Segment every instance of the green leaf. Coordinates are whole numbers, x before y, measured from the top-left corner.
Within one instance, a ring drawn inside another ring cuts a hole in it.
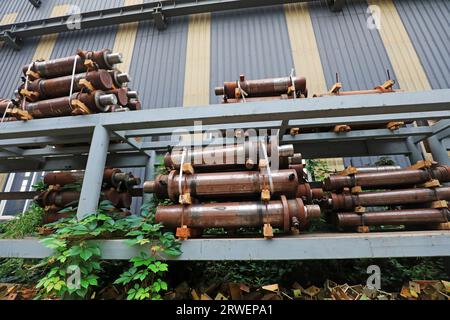
[[[89,249],[85,249],[80,252],[80,257],[85,261],[86,261],[93,255],[92,251],[88,250]]]

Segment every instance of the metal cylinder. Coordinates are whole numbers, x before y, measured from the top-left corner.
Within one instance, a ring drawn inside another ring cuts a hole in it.
[[[294,84],[297,96],[301,94],[306,95],[306,79],[303,77],[287,77],[266,79],[250,80],[245,80],[244,76],[241,75],[240,80],[233,82],[225,82],[223,87],[215,87],[215,95],[223,95],[231,99],[238,98],[236,92],[239,87],[248,94],[245,98],[258,97],[277,96],[288,93]]]
[[[333,193],[331,196],[331,207],[335,210],[350,210],[358,206],[376,206],[399,205],[406,204],[423,203],[441,200],[450,200],[450,187],[443,187],[434,189],[424,188],[418,188],[401,190],[397,190],[377,192],[367,192],[356,194],[337,194]]]
[[[28,86],[28,90],[38,93],[36,100],[41,100],[65,96],[69,96],[72,82],[72,75],[49,79],[39,79],[29,82]],[[73,79],[72,93],[81,91],[82,87],[79,82],[84,79],[90,82],[95,89],[100,90],[109,90],[113,88],[113,81],[110,74],[105,70],[98,70],[98,71],[76,74]],[[20,89],[24,88],[23,84]]]
[[[340,175],[333,175],[325,179],[323,183],[323,188],[328,191],[337,190],[341,190],[346,187],[354,187],[354,186],[383,188],[398,187],[423,183],[432,179],[436,179],[442,182],[446,182],[450,181],[450,166],[437,166],[429,169],[406,169],[393,171],[370,173],[357,173],[353,175],[344,176]]]
[[[74,98],[80,101],[89,108],[90,111],[94,113],[99,112],[107,112],[109,108],[110,102],[117,103],[117,100],[113,94],[108,95],[101,91],[97,91],[92,94],[82,93],[77,93],[72,95],[72,100],[68,97],[62,97],[34,102],[26,103],[26,110],[35,118],[45,118],[67,116],[71,116],[73,109],[71,102]],[[102,104],[106,102],[109,104]]]
[[[210,228],[219,227],[228,228],[251,227],[261,227],[265,224],[269,223],[273,227],[282,229],[288,232],[294,220],[299,222],[299,228],[303,229],[307,226],[310,219],[320,217],[320,207],[316,205],[304,205],[301,199],[286,200],[283,196],[282,199],[270,201],[266,204],[261,202],[234,202],[220,203],[198,204],[187,206],[176,205],[166,206],[158,206],[155,215],[155,222],[161,223],[168,228],[174,228],[184,225],[193,228]]]
[[[193,197],[201,199],[224,198],[260,197],[262,190],[270,188],[269,175],[256,171],[241,171],[237,172],[202,173],[183,176],[181,187],[183,193],[188,192]],[[180,176],[175,169],[168,175],[160,175],[156,177],[155,181],[144,182],[144,193],[155,193],[156,196],[161,199],[169,198],[173,201],[178,201],[180,194],[179,186],[180,180]],[[272,172],[271,176],[273,185],[272,196],[277,197],[284,195],[289,198],[294,198],[297,192],[298,180],[296,171],[287,169]]]
[[[123,73],[117,70],[108,70],[108,72],[111,76],[113,80],[114,85],[117,87],[121,87],[125,84],[131,81],[130,77],[129,77],[128,73]]]
[[[87,72],[87,68],[84,64],[85,59],[89,59],[98,65],[99,69],[110,69],[114,67],[115,62],[120,63],[122,60],[121,54],[117,53],[113,53],[108,49],[104,49],[99,51],[82,51],[77,55],[45,61],[37,61],[32,63],[30,70],[38,73],[42,78],[53,78],[62,76],[71,75],[73,71],[74,60],[77,59],[75,73]],[[29,65],[26,65],[22,68],[24,76],[28,70]]]
[[[204,171],[250,170],[257,168],[260,155],[260,147],[257,142],[248,142],[244,144],[220,146],[215,147],[187,149],[184,162],[192,164],[198,171]],[[171,153],[167,153],[164,159],[164,163],[167,168],[172,168],[179,169],[182,157],[183,150],[179,149],[174,149]],[[286,156],[293,156],[294,152],[292,145],[278,146],[278,153]],[[267,155],[271,156],[272,147],[267,143]]]
[[[135,99],[130,99],[127,105],[125,106],[129,109],[134,111],[135,110],[140,110],[142,109],[141,102],[139,100]]]
[[[376,166],[374,167],[362,167],[356,168],[358,173],[368,173],[385,172],[389,172],[393,171],[402,170],[402,167],[400,166]]]
[[[130,99],[138,99],[138,95],[137,91],[134,91],[131,90],[127,91],[127,97]]]
[[[127,189],[140,184],[140,179],[135,177],[130,173],[123,173],[120,169],[112,168],[105,168],[103,178],[103,182],[104,186],[119,188],[123,185]],[[54,172],[46,173],[43,180],[46,185],[55,185],[64,186],[68,184],[82,183],[84,176],[84,171],[78,171],[76,172]]]
[[[129,100],[127,94],[127,90],[124,88],[120,88],[116,89],[107,91],[105,92],[109,94],[114,94],[117,99],[117,103],[122,106],[126,106],[129,102]]]
[[[361,226],[386,225],[412,225],[423,224],[446,223],[450,216],[448,209],[411,209],[407,210],[397,210],[370,212],[360,214],[356,213],[337,213],[335,216],[335,225],[342,228]]]
[[[76,190],[61,190],[51,189],[51,190],[44,192],[39,195],[35,197],[35,201],[43,208],[53,206],[60,208],[70,207],[77,207],[81,192]],[[132,198],[130,194],[126,192],[119,192],[113,188],[107,188],[102,190],[101,194],[100,201],[107,200],[111,202],[115,207],[120,208],[130,208],[131,204]]]

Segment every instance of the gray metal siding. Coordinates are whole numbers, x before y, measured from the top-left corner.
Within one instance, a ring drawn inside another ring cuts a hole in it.
[[[182,105],[183,101],[184,73],[185,65],[188,22],[187,17],[170,19],[169,26],[166,31],[159,31],[154,27],[152,22],[146,22],[140,23],[137,35],[130,71],[132,78],[130,86],[134,89],[138,90],[141,101],[144,108],[178,107]]]
[[[431,86],[434,89],[450,88],[450,1],[446,0],[407,0],[396,0],[394,3],[411,40],[424,68]]]
[[[347,0],[347,4],[341,13],[330,12],[324,2],[310,3],[309,7],[327,86],[331,87],[336,81],[335,74],[339,73],[339,81],[343,83],[343,90],[357,90],[370,89],[377,85],[381,84],[387,79],[386,70],[390,69],[390,74],[395,80],[395,75],[382,41],[377,30],[367,29],[366,22],[368,16],[366,12],[368,5],[366,1],[355,1]],[[366,166],[377,161],[378,157],[354,157],[343,159],[346,166],[351,163],[356,166]],[[409,159],[402,155],[391,157],[398,165],[409,166]]]
[[[225,81],[237,80],[240,74],[244,74],[249,79],[254,79],[283,76],[288,76],[294,65],[291,53],[289,36],[285,19],[283,6],[277,6],[268,8],[248,9],[230,12],[216,13],[212,14],[211,23],[211,76],[210,103],[218,103],[221,98],[214,96],[214,86],[220,86]]]
[[[334,74],[338,73],[344,90],[355,90],[370,89],[377,85],[381,84],[387,79],[386,70],[390,70],[391,78],[395,76],[383,43],[377,30],[367,29],[366,22],[368,16],[366,12],[368,5],[366,1],[355,1],[347,0],[347,4],[341,13],[334,13],[329,11],[324,2],[310,3],[309,7],[318,47],[328,88],[336,82]]]

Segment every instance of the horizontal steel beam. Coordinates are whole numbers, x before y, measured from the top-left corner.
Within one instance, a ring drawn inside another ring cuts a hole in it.
[[[12,191],[10,192],[0,192],[0,200],[17,200],[32,199],[37,195],[40,193],[37,191],[32,191],[16,192]]]
[[[41,162],[30,160],[19,161],[15,159],[0,160],[0,173],[18,172],[41,171],[70,170],[84,170],[86,166],[87,156],[61,156],[57,157],[50,157]],[[148,156],[134,153],[125,155],[118,154],[108,155],[106,166],[117,168],[126,168],[145,167],[148,161]]]
[[[166,28],[167,22],[166,18],[200,13],[231,10],[256,7],[276,5],[298,2],[307,2],[313,0],[189,0],[180,1],[172,0],[163,0],[147,3],[106,9],[80,13],[31,21],[14,23],[6,25],[0,26],[0,39],[5,41],[17,49],[20,49],[22,40],[25,38],[55,33],[60,33],[104,26],[114,25],[131,22],[136,22],[148,20],[153,20],[157,28],[161,30]],[[334,11],[338,11],[342,10],[343,0],[333,0],[330,8]]]
[[[364,123],[383,122],[389,119],[403,119],[407,116],[409,120],[422,119],[450,119],[450,88],[432,91],[401,93],[379,95],[341,96],[288,100],[281,100],[229,105],[220,104],[198,107],[153,109],[127,112],[125,121],[122,113],[109,113],[80,116],[33,120],[25,122],[9,122],[3,124],[3,129],[0,133],[0,139],[22,138],[40,136],[77,134],[91,132],[96,124],[100,124],[113,131],[126,131],[144,129],[171,128],[182,126],[193,126],[195,121],[202,121],[202,125],[209,125],[272,121],[289,121],[289,126],[324,126],[342,123]]]
[[[217,261],[230,260],[299,260],[322,259],[346,259],[404,257],[427,257],[450,256],[450,231],[417,231],[415,232],[391,232],[360,234],[333,233],[321,234],[310,233],[297,236],[282,236],[267,240],[261,238],[192,239],[181,242],[182,255],[178,257],[164,257],[171,260],[188,261],[213,260]],[[52,254],[52,250],[45,247],[33,238],[24,240],[0,240],[0,257],[44,258]],[[123,240],[99,240],[103,259],[110,260],[127,260],[139,254],[139,249],[127,246]]]

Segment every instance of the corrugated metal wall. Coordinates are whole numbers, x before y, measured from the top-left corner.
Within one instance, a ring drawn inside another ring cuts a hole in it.
[[[426,72],[429,81],[433,89],[450,88],[450,1],[442,0],[430,0],[426,1],[414,0],[396,0],[394,3],[416,51]]]
[[[213,89],[225,81],[233,80],[243,73],[250,79],[288,75],[293,65],[290,41],[283,6],[242,10],[234,12],[215,13],[211,15],[210,89],[210,103],[217,103],[220,99],[214,95]],[[327,85],[331,86],[335,81],[335,73],[338,72],[346,90],[366,89],[383,82],[386,78],[386,69],[390,69],[393,78],[395,75],[378,31],[367,29],[366,24],[368,5],[366,1],[347,0],[347,4],[342,13],[333,13],[328,10],[324,1],[308,5]],[[153,27],[151,22],[144,22],[139,24],[130,71],[132,78],[131,86],[139,91],[144,108],[182,106],[188,22],[187,17],[172,19],[167,30],[160,32]],[[433,88],[450,88],[450,43],[449,2],[445,0],[396,0],[395,4]],[[2,0],[0,4],[0,20],[5,14],[18,12],[17,22],[49,17],[54,5],[73,4],[86,11],[122,5],[123,0],[104,1],[100,0],[45,0],[37,10],[27,1]],[[72,54],[77,48],[94,49],[114,46],[116,26],[59,35],[51,56],[56,57]],[[0,51],[0,71],[7,80],[0,87],[0,97],[11,97],[20,80],[20,67],[30,61],[36,49],[37,39],[27,39],[22,50],[17,52],[5,46]],[[374,163],[378,157],[344,159],[346,165],[365,165]],[[400,165],[409,165],[408,159],[401,157],[390,157]],[[23,174],[16,174],[15,190],[21,189]]]
[[[378,31],[367,28],[367,2],[347,0],[347,4],[341,13],[330,12],[324,2],[314,3],[309,4],[310,11],[326,81],[329,88],[336,82],[336,72],[339,76],[339,81],[343,83],[343,90],[358,90],[369,89],[383,83],[387,78],[386,70],[390,69],[390,76],[396,78]],[[366,166],[377,161],[378,157],[353,157],[344,159],[344,165]],[[389,156],[399,165],[406,166],[410,164],[408,159],[404,156]]]
[[[214,87],[222,85],[224,81],[238,80],[240,74],[244,74],[249,79],[257,79],[269,77],[288,76],[293,66],[288,33],[283,8],[279,6],[268,8],[248,9],[232,12],[216,13],[212,15],[211,46],[211,74],[210,103],[219,103],[221,98],[214,96]]]

